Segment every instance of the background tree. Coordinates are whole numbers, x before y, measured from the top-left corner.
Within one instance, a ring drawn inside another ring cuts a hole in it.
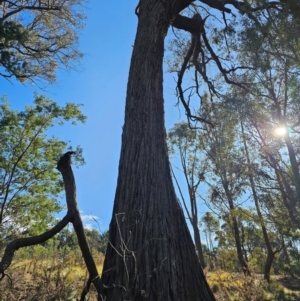
[[[213,251],[214,246],[213,245],[213,237],[214,233],[218,231],[219,227],[219,222],[214,215],[210,212],[206,212],[201,218],[201,222],[203,223],[205,230],[204,230],[207,236],[207,242],[208,240],[207,247],[211,250],[209,251]]]
[[[207,157],[211,165],[212,181],[208,181],[210,188],[210,202],[217,206],[221,212],[229,214],[229,222],[232,227],[234,235],[238,258],[242,269],[246,275],[250,273],[245,255],[242,249],[241,229],[239,226],[237,211],[239,207],[239,201],[245,193],[246,178],[240,163],[244,161],[235,138],[237,129],[237,123],[238,121],[236,113],[227,109],[225,104],[215,106],[213,115],[216,120],[219,120],[206,139],[206,147]]]
[[[204,231],[206,238],[206,246],[209,252],[209,259],[211,267],[212,265],[212,259],[210,255],[213,254],[214,256],[215,247],[213,241],[214,241],[213,237],[215,234],[219,229],[219,220],[210,212],[206,212],[201,218],[200,222],[204,227]]]
[[[63,209],[57,198],[63,192],[63,183],[60,179],[58,171],[54,168],[58,156],[68,147],[66,142],[54,137],[47,137],[47,130],[55,124],[62,125],[69,120],[74,124],[85,121],[85,117],[81,112],[78,105],[70,103],[63,107],[58,106],[55,102],[39,95],[35,95],[34,105],[26,107],[25,111],[13,111],[4,97],[0,109],[0,215],[0,243],[2,247],[17,237],[22,237],[40,233],[46,230],[54,219],[54,214]],[[77,163],[81,165],[84,161],[81,155],[81,150],[78,146]]]
[[[97,230],[95,229],[89,230],[90,229],[85,229],[87,238],[92,249],[94,248],[95,249],[99,252],[105,254],[107,248],[108,240],[108,231],[105,231],[101,233]]]
[[[275,255],[279,250],[281,248],[273,248],[268,231],[267,226],[262,213],[261,206],[259,200],[259,196],[255,179],[255,165],[250,157],[250,153],[248,145],[247,138],[244,127],[243,118],[244,117],[240,116],[240,122],[242,138],[243,143],[244,147],[244,152],[247,162],[247,170],[248,170],[247,174],[249,179],[252,195],[253,200],[254,202],[259,224],[260,224],[265,244],[267,252],[266,263],[265,261],[264,278],[268,281],[270,281],[270,273],[272,265]],[[261,183],[262,177],[259,176],[258,183]],[[257,174],[260,172],[256,170]],[[260,173],[263,175],[265,173]]]
[[[201,159],[201,153],[202,149],[199,134],[196,130],[190,130],[187,123],[183,122],[175,125],[168,133],[168,145],[170,157],[178,155],[180,159],[180,166],[172,168],[172,174],[177,187],[186,213],[193,229],[195,245],[197,250],[198,257],[202,267],[205,268],[206,265],[203,253],[200,234],[200,230],[198,226],[199,219],[198,218],[198,201],[197,192],[201,183],[204,179],[206,167],[205,161]],[[176,175],[176,170],[173,169],[177,169],[182,170],[187,188],[188,192],[189,204],[186,200],[183,191],[183,186],[180,185]]]
[[[85,16],[83,12],[83,6],[84,0],[65,0],[33,1],[29,0],[21,1],[7,1],[5,0],[0,2],[0,75],[6,78],[14,77],[23,82],[27,80],[36,81],[37,79],[47,81],[52,83],[56,80],[55,72],[58,67],[72,68],[76,67],[74,63],[82,57],[77,44],[79,33],[84,26]]]
[[[108,242],[108,231],[105,231],[102,233],[95,229],[91,229],[85,228],[85,232],[89,245],[92,250],[97,250],[97,252],[102,252],[100,253],[105,254]],[[66,247],[68,247],[70,251],[71,250],[76,248],[79,250],[78,246],[77,237],[75,232],[65,228],[59,233],[58,234],[56,239],[57,243],[57,248],[60,249]]]

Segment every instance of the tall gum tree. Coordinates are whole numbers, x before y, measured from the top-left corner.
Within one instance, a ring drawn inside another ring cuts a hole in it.
[[[172,1],[150,0],[141,0],[137,9],[138,19],[138,27],[132,56],[127,89],[125,116],[125,123],[123,129],[121,153],[119,168],[119,173],[112,218],[109,231],[109,243],[106,255],[102,277],[104,287],[103,296],[108,300],[154,300],[158,301],[177,300],[216,300],[208,286],[196,254],[194,245],[192,240],[181,208],[176,197],[171,178],[166,141],[166,133],[164,123],[163,76],[162,72],[164,49],[164,40],[168,29],[176,15],[193,1],[184,0]]]
[[[196,255],[194,246],[181,209],[175,194],[171,178],[166,143],[166,134],[164,124],[163,91],[163,75],[162,70],[164,50],[164,40],[170,25],[189,32],[192,37],[189,49],[179,73],[177,89],[189,119],[204,121],[192,114],[184,98],[181,84],[184,72],[189,66],[188,61],[193,59],[198,72],[209,86],[211,93],[217,93],[212,81],[207,80],[206,68],[202,69],[195,59],[208,52],[210,60],[216,65],[226,84],[244,87],[244,83],[234,81],[240,71],[246,69],[242,66],[227,69],[224,62],[213,50],[207,37],[204,25],[206,19],[197,14],[192,18],[181,16],[180,12],[196,1],[189,0],[140,0],[136,10],[139,20],[130,68],[126,99],[125,122],[123,129],[121,153],[119,167],[119,173],[112,218],[109,231],[109,244],[103,269],[103,296],[108,300],[190,300],[215,300],[207,284]],[[253,18],[253,12],[260,10],[285,8],[291,10],[290,4],[283,1],[256,1],[252,3],[232,0],[201,0],[199,4],[205,4],[223,13],[224,25],[228,24],[224,13],[231,13],[231,8],[225,7],[226,4],[249,18]],[[202,64],[207,64],[205,57]]]

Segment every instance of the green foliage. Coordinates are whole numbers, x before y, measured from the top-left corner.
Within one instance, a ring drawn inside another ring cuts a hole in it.
[[[213,253],[214,248],[213,239],[213,235],[218,231],[219,227],[219,220],[210,212],[206,212],[202,217],[200,221],[200,225],[204,226],[204,230],[203,230],[206,237],[206,242],[208,250]],[[210,255],[214,255],[216,254],[212,254]]]
[[[5,96],[0,106],[0,238],[0,247],[4,245],[13,238],[17,236],[34,234],[43,232],[53,220],[53,214],[63,209],[57,198],[63,190],[63,185],[60,174],[56,169],[57,160],[68,148],[67,143],[55,137],[47,137],[47,130],[56,124],[61,125],[70,120],[74,125],[78,122],[85,122],[85,117],[81,112],[78,105],[70,103],[65,106],[61,107],[51,100],[36,94],[33,105],[26,107],[24,111],[15,111],[11,109]],[[84,164],[81,148],[77,146],[77,164]]]
[[[299,97],[300,79],[299,75],[300,7],[297,1],[284,2],[282,9],[271,7],[265,9],[269,2],[265,1],[249,1],[248,6],[254,8],[257,4],[262,7],[240,14],[234,14],[215,23],[215,12],[213,8],[199,9],[202,19],[207,18],[205,22],[206,37],[211,49],[208,48],[203,35],[199,37],[201,50],[197,56],[198,70],[190,58],[182,84],[188,87],[182,87],[187,102],[193,111],[199,112],[204,108],[208,114],[204,116],[215,125],[211,128],[203,123],[202,127],[208,131],[190,130],[188,125],[173,128],[170,133],[177,133],[177,143],[191,140],[194,147],[198,145],[197,159],[186,156],[186,167],[197,161],[197,167],[193,172],[197,174],[202,163],[207,165],[204,182],[207,186],[198,191],[199,200],[203,200],[208,207],[222,219],[221,230],[216,231],[215,256],[216,266],[234,271],[237,267],[234,253],[235,235],[232,222],[236,220],[240,234],[241,245],[245,259],[253,271],[262,273],[265,267],[268,244],[270,252],[276,252],[272,273],[285,273],[294,277],[299,277],[299,251],[299,237],[295,234],[299,231],[300,177],[299,171],[300,151],[300,125],[299,118],[300,104]],[[183,33],[170,42],[170,49],[174,54],[174,59],[168,61],[171,71],[178,71],[190,45],[189,34]],[[287,129],[286,135],[279,137],[273,129],[280,126]],[[203,96],[207,93],[214,102],[209,105]],[[219,58],[219,64],[215,64],[215,58]],[[173,146],[171,154],[176,155]],[[231,205],[226,201],[232,199]],[[201,104],[199,111],[196,105]]]
[[[91,249],[101,253],[105,254],[108,241],[108,231],[105,231],[102,233],[95,229],[90,230],[90,229],[85,228],[85,234],[87,238],[87,240]],[[77,248],[78,248],[77,237],[75,232],[67,229],[63,229],[57,236],[55,239],[57,246],[58,249],[66,248],[73,251]]]
[[[11,50],[11,45],[13,45],[15,41],[22,41],[26,39],[26,33],[21,25],[14,21],[5,21],[0,23],[0,60],[1,64],[6,70],[8,74],[21,74],[23,69],[25,70],[27,63],[18,60],[15,55]]]
[[[104,254],[106,253],[107,244],[108,244],[109,231],[107,230],[102,233],[95,229],[89,230],[90,229],[85,229],[85,231],[87,238],[89,244],[92,249],[97,250],[97,252],[100,252]]]
[[[75,62],[79,60],[82,56],[77,47],[78,36],[79,32],[84,26],[85,16],[83,12],[83,0],[55,1],[9,1],[1,1],[0,20],[0,75],[7,78],[14,76],[21,81],[40,79],[51,83],[55,81],[55,72],[58,67],[73,68]]]

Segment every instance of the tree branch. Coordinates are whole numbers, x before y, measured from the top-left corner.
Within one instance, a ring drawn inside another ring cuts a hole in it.
[[[205,20],[206,19],[203,20],[199,14],[195,14],[195,16],[200,16],[191,18],[180,15],[179,15],[173,20],[172,25],[173,26],[178,29],[184,30],[189,32],[192,34],[200,34],[201,31],[203,27]]]
[[[0,263],[0,273],[3,277],[5,271],[10,265],[12,261],[15,251],[23,247],[25,247],[40,244],[46,241],[51,238],[58,233],[70,222],[71,216],[68,212],[67,215],[56,225],[51,229],[40,235],[31,237],[21,238],[16,239],[8,244],[6,248],[2,259]]]
[[[81,250],[85,263],[90,275],[89,279],[94,285],[97,291],[99,296],[102,290],[102,283],[98,273],[96,265],[86,238],[83,225],[77,205],[76,190],[75,180],[71,166],[71,156],[76,152],[66,152],[60,159],[57,164],[57,168],[61,173],[63,177],[65,187],[66,195],[66,199],[68,211],[71,215],[71,220],[78,239],[79,246]]]

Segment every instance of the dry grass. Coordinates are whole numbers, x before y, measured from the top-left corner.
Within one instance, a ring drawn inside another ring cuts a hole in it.
[[[2,280],[0,288],[0,301],[16,301],[20,300],[37,301],[73,301],[77,300],[81,293],[87,280],[88,274],[81,257],[71,261],[69,257],[62,257],[57,253],[47,258],[35,255],[32,259],[19,261],[16,259],[7,272],[11,278],[6,277]],[[103,254],[98,254],[95,258],[98,270],[101,274],[104,257]],[[92,289],[86,300],[93,301],[97,300],[95,292]]]
[[[88,274],[80,253],[64,255],[58,252],[51,255],[52,256],[38,255],[34,251],[31,259],[22,259],[16,257],[8,272],[12,281],[6,276],[2,281],[0,287],[0,301],[17,301],[21,300],[30,301],[74,301],[78,300],[86,282]],[[216,297],[217,301],[300,301],[300,284],[299,280],[292,281],[289,279],[273,277],[270,284],[263,281],[261,275],[255,275],[251,277],[246,277],[238,273],[230,273],[223,271],[207,272],[207,280]],[[104,256],[101,252],[93,255],[100,275],[103,267]],[[95,291],[92,289],[85,300],[92,301],[97,301]]]
[[[207,280],[216,297],[217,301],[300,301],[300,287],[295,288],[292,290],[283,284],[282,278],[272,278],[270,284],[263,280],[261,275],[255,275],[250,277],[246,277],[242,274],[236,273],[230,273],[223,271],[215,271],[207,274]]]

